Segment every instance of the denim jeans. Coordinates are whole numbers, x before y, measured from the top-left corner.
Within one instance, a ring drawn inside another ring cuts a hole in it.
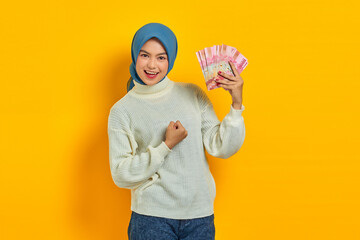
[[[180,220],[158,217],[143,215],[132,211],[130,222],[128,228],[128,239],[131,240],[215,240],[215,235],[214,214],[210,215],[210,216],[192,219],[188,219]]]

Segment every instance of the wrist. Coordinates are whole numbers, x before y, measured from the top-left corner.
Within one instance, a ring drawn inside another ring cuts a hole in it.
[[[169,142],[165,140],[165,144],[167,145],[169,149],[172,149],[173,147]]]
[[[232,106],[234,109],[239,109],[237,110],[241,109],[242,105],[242,102],[234,102],[233,101]]]

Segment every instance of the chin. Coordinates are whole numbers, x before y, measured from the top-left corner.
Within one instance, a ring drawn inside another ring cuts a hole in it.
[[[157,76],[156,79],[149,79],[145,76],[140,76],[141,79],[146,85],[151,86],[157,84],[159,82],[161,82],[159,81],[165,77],[166,76]]]

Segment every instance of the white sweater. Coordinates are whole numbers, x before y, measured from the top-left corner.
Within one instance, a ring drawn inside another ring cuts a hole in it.
[[[204,149],[212,156],[225,159],[236,153],[242,146],[245,136],[245,127],[242,112],[245,108],[235,109],[230,104],[230,110],[221,123],[217,118],[211,102],[204,91],[194,83],[173,82],[166,76],[164,80],[152,86],[142,85],[134,81],[135,86],[122,98],[113,105],[110,111],[108,119],[108,128],[110,167],[113,180],[118,187],[131,189],[131,211],[146,215],[176,219],[189,219],[208,216],[214,213],[213,205],[216,193],[215,182],[209,168]],[[165,134],[170,121],[176,122],[178,119],[188,132],[188,136],[171,149],[165,144]]]

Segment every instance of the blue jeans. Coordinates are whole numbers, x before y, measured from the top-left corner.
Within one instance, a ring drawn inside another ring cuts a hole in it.
[[[130,222],[128,228],[128,239],[131,240],[215,240],[215,235],[214,214],[210,215],[210,216],[192,219],[180,220],[158,217],[143,215],[132,211]]]

